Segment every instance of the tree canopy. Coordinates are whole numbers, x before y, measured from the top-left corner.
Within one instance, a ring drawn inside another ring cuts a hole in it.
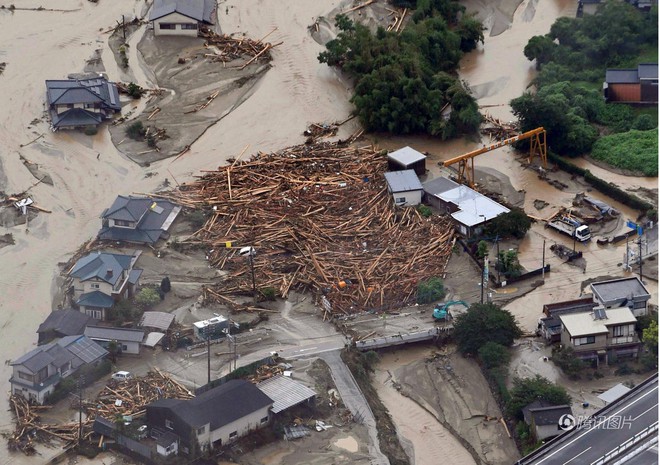
[[[518,208],[512,208],[509,212],[501,214],[491,220],[486,228],[486,233],[490,236],[498,236],[501,238],[513,237],[520,239],[524,237],[531,226],[531,220],[523,210]]]
[[[491,303],[471,305],[467,312],[457,317],[454,323],[454,335],[460,351],[465,354],[478,354],[480,348],[490,341],[505,347],[511,346],[515,338],[519,337],[522,333],[511,313]]]
[[[454,74],[462,54],[475,48],[479,42],[483,42],[483,26],[474,16],[462,14],[465,9],[453,0],[417,0],[413,19],[400,34],[380,28],[373,35],[366,26],[351,21],[344,15],[336,15],[336,25],[340,32],[337,37],[326,44],[326,50],[317,57],[321,63],[339,67],[355,78],[355,91],[351,100],[362,123],[369,130],[402,134],[411,133],[426,133],[439,136],[445,139],[476,131],[481,123],[481,117],[475,100]],[[451,112],[442,111],[450,108]]]
[[[513,381],[513,387],[510,391],[510,399],[507,406],[509,414],[520,419],[523,419],[522,410],[523,408],[536,400],[542,400],[547,402],[552,405],[571,404],[571,398],[563,387],[556,385],[546,378],[536,374],[536,377],[526,379],[516,378]]]

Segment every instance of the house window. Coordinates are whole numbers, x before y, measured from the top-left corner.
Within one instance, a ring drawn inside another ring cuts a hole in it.
[[[115,226],[124,227],[133,227],[134,225],[134,223],[130,221],[124,220],[115,220],[114,223]]]
[[[395,201],[397,203],[404,203],[406,202],[406,198],[404,197],[398,197],[400,198],[396,198]]]
[[[205,432],[205,426],[202,427],[197,430],[197,435],[203,435]]]
[[[181,29],[184,30],[196,30],[198,29],[198,25],[195,23],[182,23],[181,25]]]
[[[174,427],[173,421],[169,420],[165,420],[165,427],[173,431]]]
[[[261,421],[261,424],[267,423],[268,421],[268,416],[261,418],[260,423]]]
[[[100,284],[96,283],[92,283],[91,286],[91,288],[98,289],[100,288]]]
[[[624,336],[624,326],[617,326],[613,327],[613,337],[619,337]]]
[[[229,437],[230,441],[231,439],[235,439],[237,436],[237,431],[233,431],[235,432],[230,433]]]
[[[635,309],[641,309],[646,308],[646,302],[644,301],[635,301],[633,307]]]
[[[122,351],[127,351],[128,349],[127,345],[123,344],[121,346]]]
[[[176,29],[176,25],[173,23],[161,23],[160,22],[159,27],[161,30],[174,30]]]
[[[34,376],[30,374],[29,374],[19,371],[18,373],[18,377],[21,379],[31,382],[33,382],[34,378]]]
[[[86,309],[85,312],[87,315],[93,318],[98,320],[102,320],[103,318],[103,314],[102,310]]]
[[[583,345],[594,344],[595,342],[595,336],[586,336],[588,337],[576,338],[574,340],[574,345],[577,346]]]

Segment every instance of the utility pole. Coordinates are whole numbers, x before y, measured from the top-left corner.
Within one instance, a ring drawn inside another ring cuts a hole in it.
[[[78,378],[79,398],[79,417],[78,440],[78,446],[81,443],[83,434],[82,418],[83,402],[83,387],[85,380],[84,375],[82,375]]]
[[[485,268],[482,267],[481,280],[481,294],[480,303],[483,304],[484,302],[484,282]]]
[[[252,279],[253,297],[253,303],[255,307],[257,303],[257,298],[256,283],[254,265],[254,251],[253,248],[250,254],[250,262]]]
[[[626,271],[630,270],[630,263],[629,259],[630,255],[629,250],[629,237],[627,237],[626,240],[626,250],[625,265],[625,269]]]
[[[210,334],[208,331],[206,335],[207,343],[207,382],[210,386],[211,380],[211,359],[210,355],[211,351],[210,338]]]
[[[544,280],[545,272],[545,253],[546,243],[545,238],[543,242],[542,261],[542,280]]]
[[[496,235],[496,241],[497,253],[496,262],[497,280],[499,286],[500,284],[500,256],[499,239],[499,235]]]
[[[642,280],[642,238],[640,235],[638,244],[639,246],[638,258],[639,262],[639,278],[641,282]]]

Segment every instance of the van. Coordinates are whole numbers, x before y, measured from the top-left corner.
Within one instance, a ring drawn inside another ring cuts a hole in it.
[[[117,381],[123,382],[133,378],[133,376],[131,372],[125,371],[119,371],[113,374],[112,373],[111,379]]]

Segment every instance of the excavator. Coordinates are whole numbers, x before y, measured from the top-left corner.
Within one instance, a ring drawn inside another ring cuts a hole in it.
[[[433,312],[433,317],[437,322],[444,321],[448,321],[454,318],[449,311],[449,307],[456,305],[463,305],[467,309],[470,305],[463,301],[449,301],[449,302],[437,304]]]

